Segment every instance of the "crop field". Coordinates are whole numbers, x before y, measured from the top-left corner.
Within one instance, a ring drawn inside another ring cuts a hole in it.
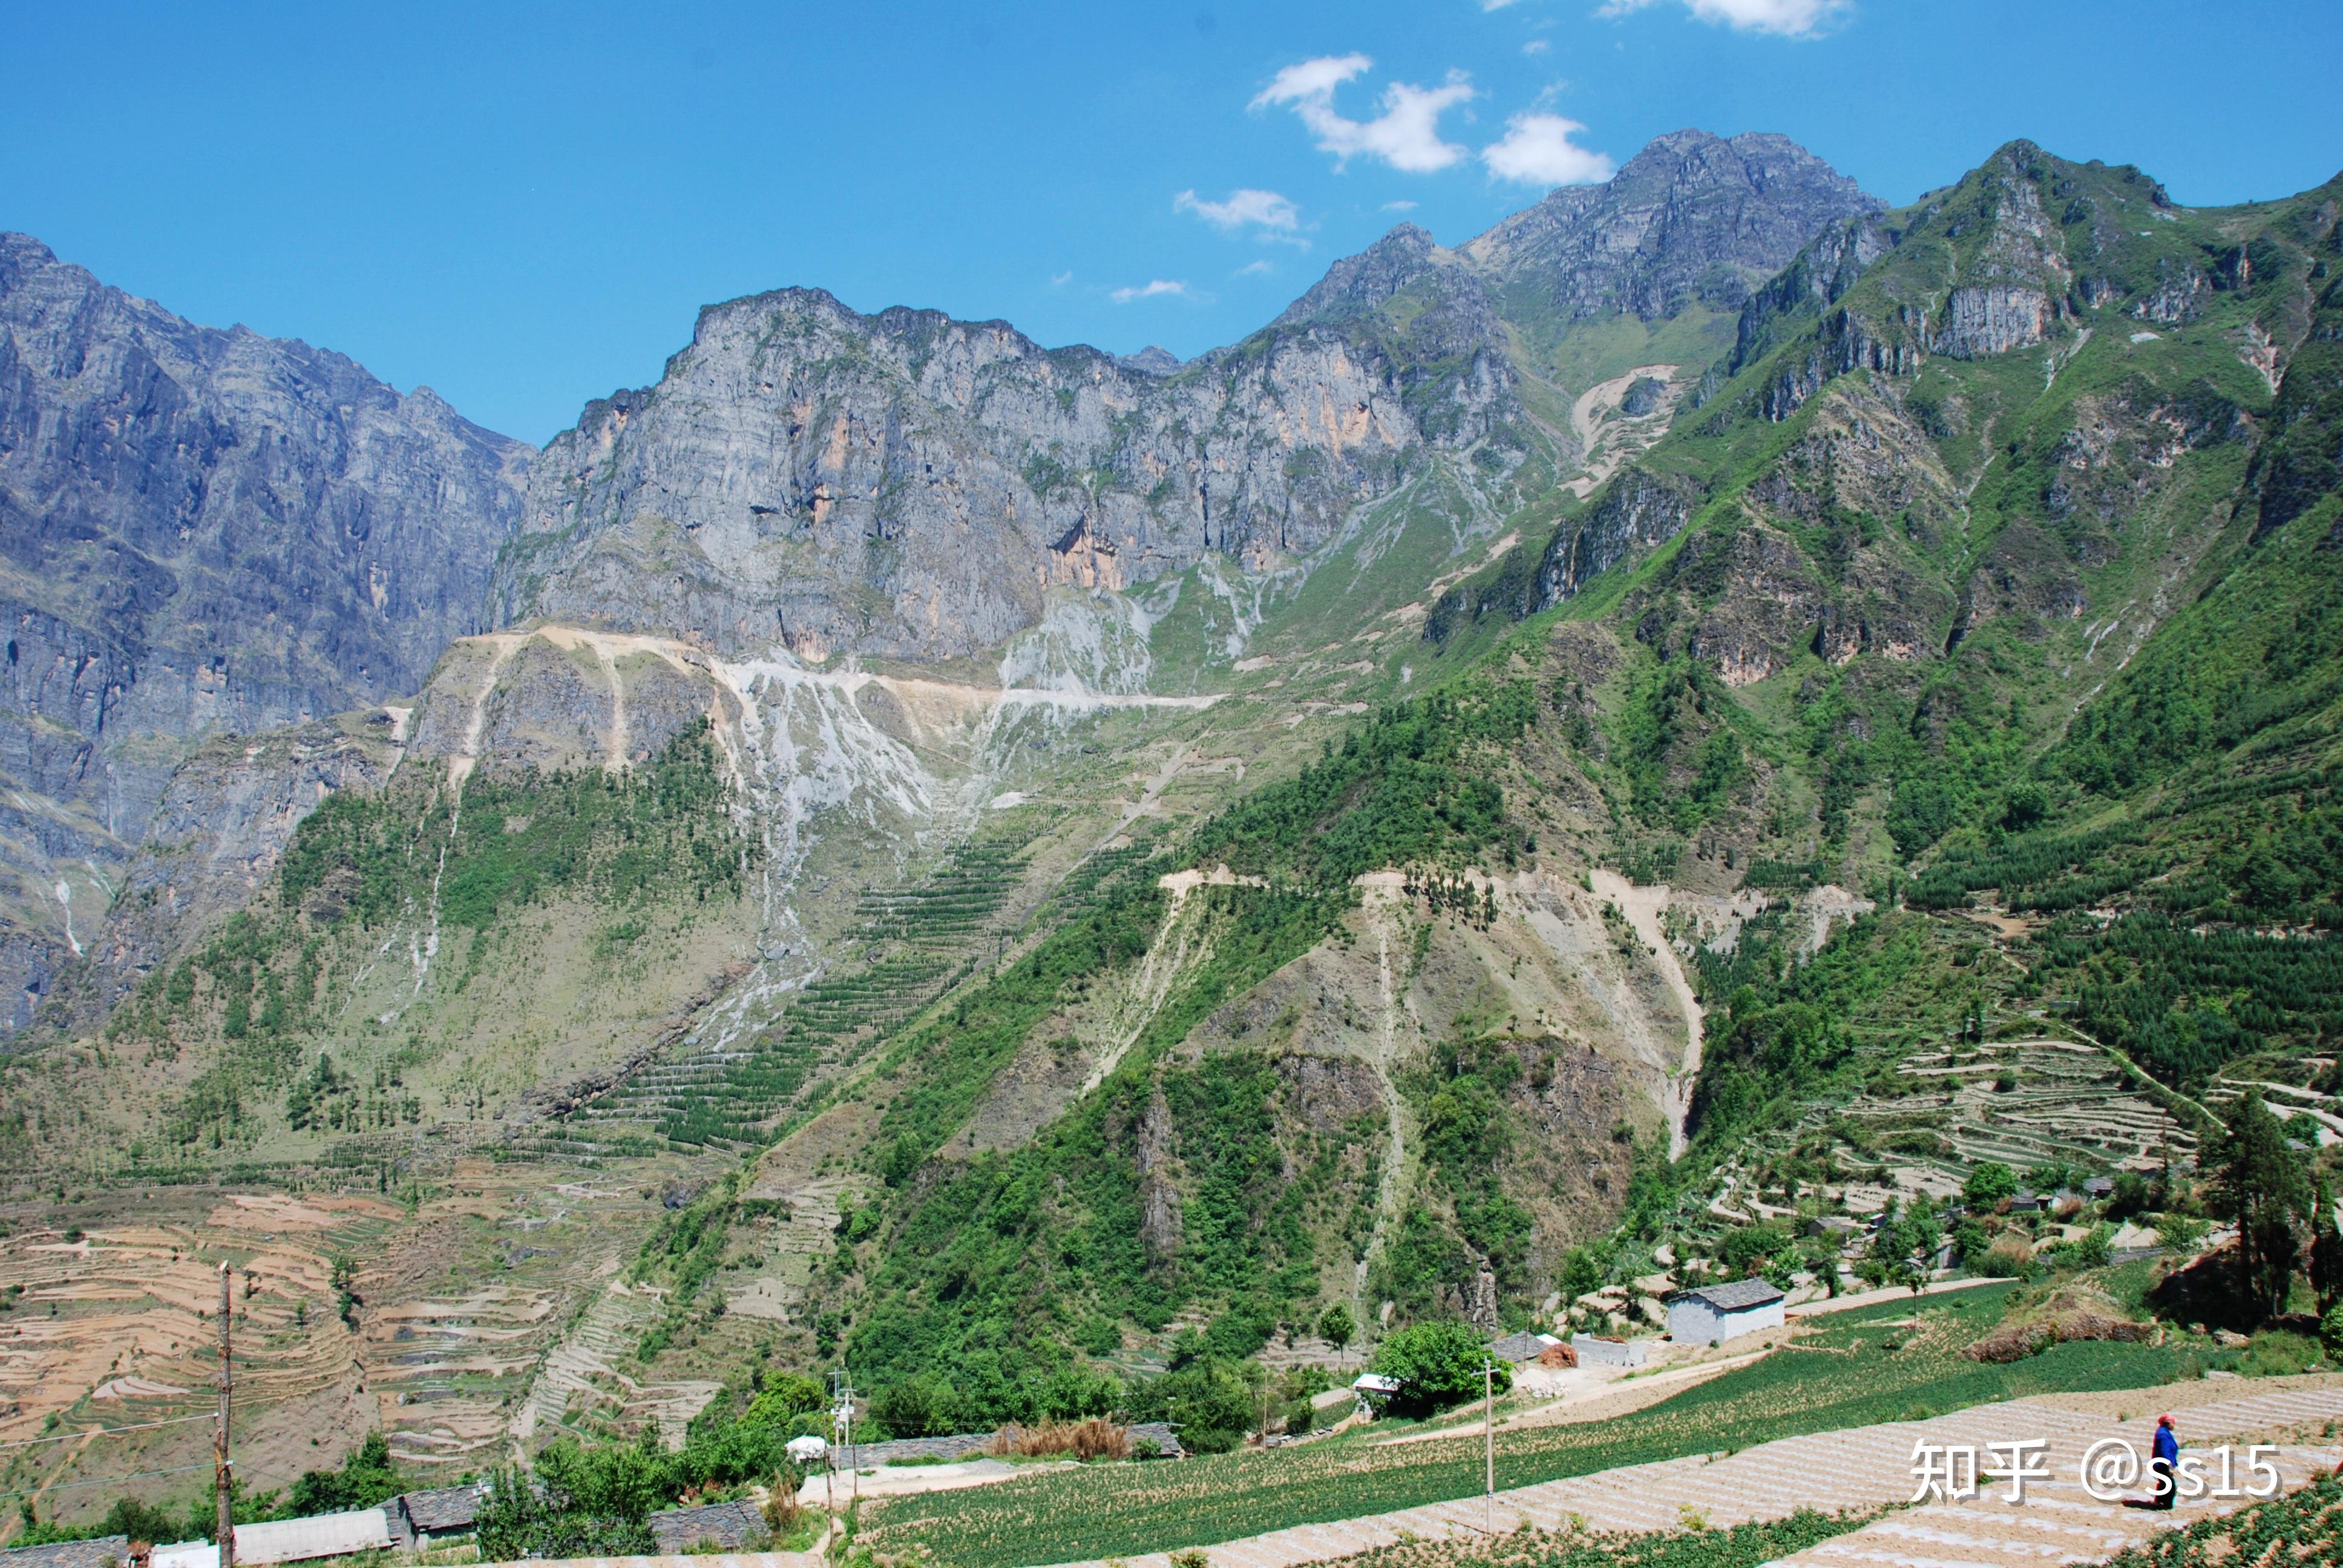
[[[1337,1560],[1345,1568],[1751,1568],[1785,1557],[1861,1527],[1873,1515],[1802,1511],[1785,1519],[1753,1522],[1725,1529],[1688,1528],[1650,1532],[1544,1531],[1528,1527],[1490,1538],[1464,1536],[1407,1543]]]
[[[2109,1568],[2210,1568],[2220,1563],[2249,1568],[2267,1563],[2328,1565],[2343,1563],[2343,1477],[2322,1477],[2302,1490],[2223,1518],[2207,1519],[2127,1551],[2114,1559]]]
[[[2162,1383],[2194,1371],[2188,1347],[2071,1342],[2016,1364],[1982,1365],[1961,1352],[2000,1317],[2008,1289],[1985,1288],[1918,1313],[1901,1302],[1838,1315],[1790,1347],[1644,1411],[1611,1421],[1500,1433],[1496,1447],[1496,1484],[1503,1489],[1686,1454],[1740,1448],[1777,1438],[1937,1413],[1995,1401],[2055,1392],[2103,1391]],[[1273,1530],[1473,1496],[1483,1487],[1482,1452],[1476,1443],[1384,1445],[1385,1431],[1372,1429],[1295,1449],[1246,1452],[1169,1464],[1107,1465],[962,1493],[889,1500],[868,1508],[863,1537],[882,1552],[922,1547],[960,1568],[995,1568],[1210,1544]]]

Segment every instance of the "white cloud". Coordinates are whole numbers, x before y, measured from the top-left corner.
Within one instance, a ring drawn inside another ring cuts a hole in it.
[[[1795,37],[1813,37],[1844,17],[1853,7],[1853,0],[1683,0],[1691,15],[1704,22],[1727,25],[1737,31],[1763,33]],[[1607,0],[1595,13],[1598,17],[1617,18],[1656,4],[1659,0]]]
[[[1574,145],[1573,136],[1586,130],[1583,124],[1559,116],[1524,113],[1510,118],[1505,136],[1482,150],[1480,156],[1494,178],[1544,186],[1599,183],[1610,178],[1615,168],[1609,156]]]
[[[1533,39],[1523,44],[1521,51],[1524,55],[1531,56],[1542,55],[1550,50],[1550,41],[1544,39]]]
[[[1191,288],[1185,281],[1154,279],[1143,286],[1120,287],[1110,292],[1109,298],[1118,304],[1129,303],[1134,300],[1162,296],[1191,297]]]
[[[1414,200],[1398,199],[1382,204],[1382,211],[1405,212],[1413,210],[1418,205]]]
[[[1050,281],[1052,287],[1062,286],[1072,280],[1073,275],[1072,270],[1067,270],[1052,276]]]
[[[1383,113],[1371,121],[1354,121],[1336,112],[1332,101],[1335,89],[1371,67],[1371,57],[1357,54],[1316,58],[1284,67],[1248,106],[1253,109],[1289,105],[1317,138],[1317,146],[1344,161],[1358,154],[1374,156],[1404,172],[1433,172],[1451,166],[1466,156],[1466,148],[1441,140],[1437,125],[1442,113],[1477,95],[1463,73],[1452,73],[1443,85],[1429,89],[1405,83],[1391,83],[1381,96]]]
[[[1240,276],[1269,275],[1274,271],[1272,265],[1266,259],[1258,259],[1236,270],[1235,276]]]
[[[1275,191],[1244,188],[1232,191],[1224,202],[1202,201],[1192,189],[1178,193],[1174,200],[1174,211],[1191,212],[1222,230],[1235,230],[1250,224],[1270,230],[1291,232],[1299,228],[1299,211],[1292,201]]]

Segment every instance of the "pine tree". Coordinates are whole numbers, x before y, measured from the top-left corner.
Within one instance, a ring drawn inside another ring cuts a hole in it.
[[[2241,1099],[2218,1145],[2211,1195],[2216,1211],[2237,1224],[2241,1296],[2259,1320],[2282,1312],[2300,1251],[2294,1223],[2304,1217],[2313,1197],[2301,1162],[2285,1137],[2284,1124],[2267,1108],[2258,1090],[2248,1090]]]
[[[2332,1310],[2343,1297],[2343,1228],[2337,1224],[2333,1192],[2324,1175],[2318,1182],[2311,1221],[2313,1233],[2309,1273],[2323,1312]]]

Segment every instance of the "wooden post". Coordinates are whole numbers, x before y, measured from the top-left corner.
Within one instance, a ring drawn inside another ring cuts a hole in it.
[[[229,1451],[231,1401],[231,1361],[232,1270],[225,1261],[219,1265],[220,1285],[218,1334],[219,1364],[218,1378],[218,1406],[215,1436],[216,1465],[217,1554],[218,1568],[234,1568],[235,1554],[231,1469]]]

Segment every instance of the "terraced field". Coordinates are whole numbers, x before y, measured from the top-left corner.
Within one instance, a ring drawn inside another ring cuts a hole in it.
[[[931,876],[900,889],[866,891],[859,901],[857,923],[834,947],[850,959],[801,988],[769,1027],[748,1031],[710,1018],[530,1146],[531,1151],[588,1159],[657,1146],[751,1151],[769,1142],[772,1130],[805,1102],[809,1089],[850,1064],[993,954],[982,951],[1023,871],[1018,860],[995,844],[961,844]]]
[[[446,1186],[403,1202],[387,1198],[161,1189],[77,1203],[0,1241],[0,1442],[63,1438],[0,1451],[0,1507],[29,1495],[45,1516],[102,1509],[124,1490],[154,1502],[191,1496],[209,1473],[219,1264],[233,1270],[238,1473],[256,1489],[281,1488],[306,1470],[335,1462],[357,1434],[381,1428],[401,1464],[452,1474],[501,1462],[515,1438],[558,1429],[631,1432],[649,1423],[672,1438],[714,1392],[713,1383],[630,1382],[627,1352],[659,1303],[650,1293],[606,1323],[617,1278],[662,1211],[660,1197],[693,1167],[670,1154],[657,1161],[626,1161],[579,1181],[575,1165],[471,1159],[456,1161]],[[136,1222],[109,1221],[107,1205],[136,1202]]]
[[[1809,1168],[1825,1161],[1837,1171],[1850,1208],[1875,1210],[1891,1195],[1944,1197],[1956,1193],[1975,1163],[1998,1161],[2018,1171],[2063,1162],[2091,1171],[2148,1170],[2195,1157],[2199,1140],[2128,1067],[2097,1046],[2068,1040],[2034,1038],[1916,1051],[1904,1058],[1889,1077],[1842,1106],[1816,1106],[1789,1135],[1753,1148],[1723,1168],[1715,1213],[1728,1220],[1760,1219],[1785,1211],[1785,1205],[1766,1201],[1768,1169],[1793,1150]]]

